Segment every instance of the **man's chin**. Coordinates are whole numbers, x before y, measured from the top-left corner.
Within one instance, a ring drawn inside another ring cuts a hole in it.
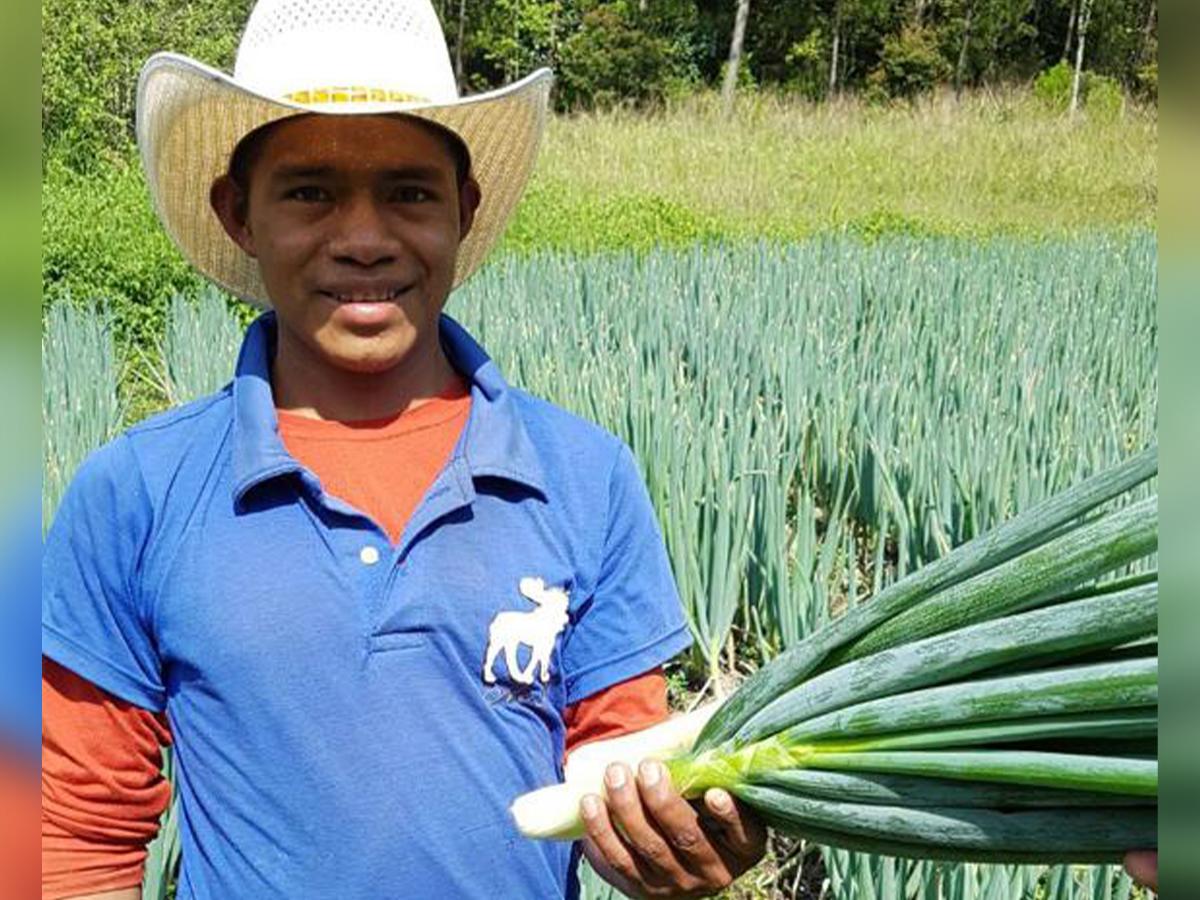
[[[365,376],[383,374],[392,370],[404,360],[405,354],[338,354],[328,358],[331,364],[342,371]]]
[[[346,333],[338,334],[333,341],[319,341],[318,345],[322,355],[328,364],[343,371],[363,375],[380,374],[390,371],[415,355],[417,344],[414,334],[395,334],[382,329],[378,334],[369,332],[364,334]]]

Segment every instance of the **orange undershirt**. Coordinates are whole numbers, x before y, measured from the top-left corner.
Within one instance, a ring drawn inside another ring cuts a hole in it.
[[[148,844],[157,833],[159,821],[170,800],[170,787],[161,774],[162,747],[172,741],[165,714],[156,714],[116,698],[49,659],[43,658],[42,819],[42,899],[55,900],[140,885]],[[350,423],[317,420],[278,410],[280,437],[290,453],[318,477],[324,490],[373,518],[396,544],[411,514],[448,461],[466,423],[471,403],[467,384],[460,380],[444,393],[389,419]],[[666,684],[661,667],[577,702],[565,711],[566,749],[653,725],[667,717]]]

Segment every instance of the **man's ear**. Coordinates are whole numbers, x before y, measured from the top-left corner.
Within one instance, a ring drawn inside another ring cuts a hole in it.
[[[229,175],[225,173],[214,181],[210,190],[210,204],[226,232],[239,247],[252,258],[256,257],[253,236],[248,225],[247,216],[248,198]]]
[[[468,176],[459,190],[460,242],[467,237],[473,224],[476,211],[480,203],[482,195],[480,187],[474,177]]]

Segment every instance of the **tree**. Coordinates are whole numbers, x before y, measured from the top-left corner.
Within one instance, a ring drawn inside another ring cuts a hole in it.
[[[956,95],[961,93],[962,83],[972,32],[976,4],[976,0],[966,0],[966,6],[960,48],[954,72],[954,87]]]
[[[1078,20],[1079,0],[1074,0],[1070,7],[1070,13],[1061,58],[1065,61],[1069,56],[1070,48],[1075,35],[1076,25]]]
[[[1070,112],[1073,116],[1077,111],[1078,105],[1087,32],[1091,17],[1093,0],[1080,0],[1079,4],[1078,13],[1076,56],[1070,106]]]
[[[722,104],[725,115],[731,114],[735,89],[737,84],[738,74],[741,63],[743,45],[749,12],[749,6],[750,0],[736,0],[737,6],[728,62],[724,77],[722,92]]]
[[[1144,65],[1152,61],[1155,54],[1157,22],[1157,0],[1149,0],[1142,30],[1142,39],[1138,57],[1138,65]]]
[[[682,76],[685,65],[677,46],[641,27],[640,14],[633,5],[604,4],[585,13],[579,27],[562,43],[559,64],[559,87],[555,102],[561,110],[569,110],[612,107],[621,104],[651,104],[663,100],[672,81]]]
[[[937,56],[947,63],[939,82],[951,82],[957,91],[982,82],[1026,82],[1054,63],[1064,62],[1064,109],[1087,103],[1089,74],[1113,78],[1150,101],[1157,97],[1157,0],[796,0],[754,4],[754,29],[749,28],[749,0],[432,0],[442,22],[460,92],[494,88],[546,64],[558,70],[557,102],[572,109],[623,102],[645,103],[687,84],[720,85],[726,110],[748,70],[758,84],[797,89],[813,100],[869,86],[908,91],[938,69]],[[133,148],[132,113],[138,68],[153,51],[177,50],[229,71],[252,0],[42,0],[42,142],[81,172],[112,158],[130,159]],[[656,79],[653,89],[643,91],[634,72]],[[659,47],[666,56],[663,65],[652,64],[649,53]],[[564,99],[569,45],[571,100]],[[631,65],[623,74],[614,61],[618,57]],[[607,60],[600,47],[610,47],[615,55]],[[579,37],[588,16],[590,34]]]
[[[842,22],[843,0],[835,0],[833,33],[829,71],[829,95],[833,96],[837,90],[839,72],[838,67],[840,46],[842,31]]]
[[[473,3],[464,49],[464,76],[474,89],[493,87],[513,81],[542,65],[553,65],[558,58],[559,37],[563,32],[564,0],[491,0],[486,3]]]
[[[939,52],[934,36],[929,28],[907,25],[897,34],[888,36],[885,40],[879,63],[867,80],[872,95],[893,98],[912,99],[931,90],[949,75],[949,66]]]
[[[42,0],[42,146],[53,147],[70,166],[83,172],[114,158],[128,158],[133,149],[136,90],[139,69],[154,51],[171,50],[188,54],[220,69],[231,69],[237,44],[253,0],[138,0]]]
[[[944,57],[953,63],[950,76],[957,94],[966,86],[984,81],[1025,80],[1044,67],[1043,52],[1039,45],[1040,29],[1049,29],[1053,23],[1044,23],[1046,0],[948,0],[941,9],[943,14],[936,25]]]
[[[455,52],[455,74],[456,82],[459,92],[462,93],[464,89],[463,52],[466,12],[466,0],[459,0]]]

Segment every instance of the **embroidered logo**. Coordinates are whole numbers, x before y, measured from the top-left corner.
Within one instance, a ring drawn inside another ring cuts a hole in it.
[[[532,611],[502,611],[495,616],[489,627],[489,639],[483,671],[483,681],[488,684],[496,684],[493,666],[498,655],[503,651],[509,678],[524,685],[533,685],[535,669],[540,668],[540,680],[544,683],[549,681],[549,664],[557,636],[568,622],[568,593],[562,588],[547,588],[543,579],[527,577],[520,580],[519,589],[522,595],[538,606]],[[531,649],[530,662],[524,670],[519,667],[518,650],[523,643]]]

